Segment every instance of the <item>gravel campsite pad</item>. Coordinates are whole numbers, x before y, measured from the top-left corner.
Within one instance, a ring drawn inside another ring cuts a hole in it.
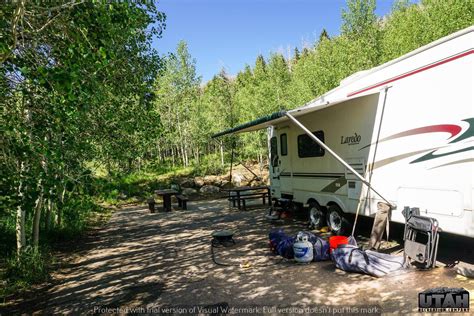
[[[331,312],[328,308],[339,308],[343,306],[379,306],[383,312],[413,312],[418,310],[418,293],[433,287],[462,287],[471,292],[471,307],[473,303],[474,280],[456,275],[455,270],[441,267],[428,271],[405,270],[378,279],[370,276],[336,270],[331,261],[299,265],[271,254],[268,248],[268,231],[277,225],[290,235],[304,229],[303,221],[292,219],[271,223],[265,217],[265,210],[255,209],[243,212],[229,209],[226,200],[213,200],[191,201],[188,211],[177,211],[151,214],[145,206],[125,207],[115,212],[108,224],[87,241],[76,257],[70,259],[52,277],[52,282],[44,286],[28,298],[18,299],[7,306],[7,312],[76,313],[96,313],[108,308],[145,308],[141,311],[155,311],[160,307],[188,306],[192,305],[238,307],[252,306],[283,307],[294,306],[318,308],[322,311]],[[211,235],[213,231],[225,229],[235,231],[235,247],[215,247],[211,253]],[[385,248],[397,248],[397,242],[384,243]],[[356,237],[363,243],[366,237]]]

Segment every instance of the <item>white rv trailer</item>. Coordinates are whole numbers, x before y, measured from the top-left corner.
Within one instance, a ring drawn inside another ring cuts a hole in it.
[[[473,101],[474,73],[474,27],[471,26],[378,67],[352,75],[341,82],[340,86],[299,108],[286,112],[282,111],[228,130],[213,136],[251,131],[268,127],[270,155],[270,178],[273,197],[290,199],[296,203],[310,207],[311,221],[319,226],[325,218],[333,231],[341,234],[348,224],[346,213],[355,213],[360,199],[361,203],[360,215],[375,216],[377,202],[385,200],[393,206],[391,221],[404,222],[402,211],[405,206],[418,207],[423,215],[436,218],[444,232],[474,237],[473,193],[474,161],[474,105]],[[369,190],[360,179],[313,140],[302,130],[299,124],[304,126],[363,177],[376,191]]]

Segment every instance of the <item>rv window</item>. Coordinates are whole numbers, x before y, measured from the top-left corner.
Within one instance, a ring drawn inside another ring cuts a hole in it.
[[[272,137],[270,140],[270,158],[272,166],[275,167],[278,165],[278,158],[277,143],[277,139],[276,137]]]
[[[285,133],[280,135],[280,149],[282,157],[287,155],[287,134]]]
[[[300,158],[311,157],[319,157],[324,156],[325,150],[306,134],[299,135],[297,140],[298,142],[298,155]],[[324,131],[317,131],[312,133],[314,135],[324,143]]]

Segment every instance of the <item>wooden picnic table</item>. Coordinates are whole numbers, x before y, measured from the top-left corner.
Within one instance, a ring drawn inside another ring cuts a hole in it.
[[[179,193],[179,192],[173,189],[165,189],[161,190],[155,190],[155,194],[162,196],[163,200],[163,210],[166,212],[170,212],[171,210],[171,196],[176,195]]]
[[[229,193],[229,200],[233,199],[233,203],[235,207],[235,202],[237,202],[237,206],[239,210],[241,210],[243,205],[243,208],[245,208],[245,201],[246,197],[251,196],[256,196],[259,194],[256,192],[253,193],[251,192],[247,194],[242,192],[251,191],[258,191],[267,190],[267,192],[269,204],[271,203],[271,194],[270,187],[268,186],[257,186],[253,187],[249,186],[242,186],[244,187],[240,187],[221,189],[221,190]],[[234,199],[231,193],[235,193],[235,197]]]

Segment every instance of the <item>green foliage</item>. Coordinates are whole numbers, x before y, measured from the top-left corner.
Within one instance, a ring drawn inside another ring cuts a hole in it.
[[[471,26],[474,20],[474,0],[460,0],[462,1],[450,0],[445,1],[439,0],[427,0],[418,5],[412,5],[404,1],[397,2],[391,14],[387,17],[384,27],[384,35],[381,41],[383,62],[393,59],[431,42],[439,38],[450,34],[458,30]]]
[[[219,154],[215,153],[211,154],[205,156],[200,162],[193,170],[192,175],[195,176],[218,175],[224,174],[229,171],[229,167],[227,164],[221,165]]]
[[[352,0],[347,2],[348,9],[342,11],[342,18],[343,22],[342,27],[342,34],[347,35],[352,37],[356,37],[369,31],[375,26],[377,19],[376,15],[374,13],[376,5],[374,0]]]
[[[52,263],[49,251],[28,247],[17,257],[11,257],[7,259],[6,267],[2,279],[4,278],[9,280],[9,286],[14,287],[14,289],[25,289],[31,284],[47,281],[49,277],[49,267]],[[8,294],[6,293],[0,293],[1,294]]]
[[[43,260],[40,250],[42,244],[48,244],[50,234],[73,235],[84,230],[88,218],[96,209],[93,199],[93,178],[89,163],[94,160],[105,166],[110,174],[129,171],[148,154],[150,144],[160,135],[159,114],[152,104],[153,92],[152,85],[162,66],[160,57],[151,47],[152,39],[160,37],[164,26],[165,15],[158,11],[153,3],[112,3],[70,2],[60,5],[54,2],[38,4],[22,1],[1,4],[0,82],[2,139],[1,161],[2,165],[0,225],[7,235],[8,249],[4,252],[13,255],[18,244],[17,258],[10,260],[8,277],[14,281],[16,273],[21,282],[40,280],[35,275],[43,275],[44,268],[36,263]],[[10,236],[15,236],[15,228],[18,233],[17,242],[12,245]],[[30,260],[38,269],[28,266]]]

